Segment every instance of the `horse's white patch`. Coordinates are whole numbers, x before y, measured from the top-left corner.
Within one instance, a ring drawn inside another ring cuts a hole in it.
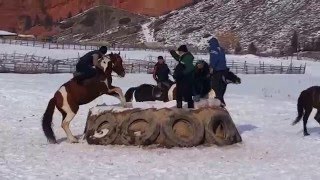
[[[69,141],[72,142],[78,142],[78,140],[73,136],[69,127],[70,122],[71,122],[75,115],[75,114],[72,110],[67,100],[68,94],[66,90],[65,86],[62,86],[59,90],[63,98],[63,104],[61,108],[67,115],[66,116],[63,120],[61,125],[65,132]]]
[[[59,90],[59,91],[61,94],[63,98],[63,104],[61,109],[63,110],[68,114],[73,113],[74,115],[74,113],[71,109],[69,103],[68,105],[67,96],[68,95],[65,87],[66,86],[62,86]]]
[[[172,101],[173,99],[173,91],[176,86],[176,84],[173,84],[170,88],[168,92],[168,97],[169,101]]]
[[[134,90],[132,96],[132,102],[136,102],[135,94],[136,90]]]
[[[93,136],[93,137],[98,138],[102,138],[108,134],[109,130],[110,129],[104,129],[100,130],[100,132],[95,131],[94,135]]]
[[[211,99],[215,98],[216,96],[216,94],[214,90],[212,88],[211,90],[208,94],[208,98]]]
[[[109,56],[104,56],[102,60],[100,62],[101,68],[102,66],[104,73],[108,67],[108,65],[111,60]]]

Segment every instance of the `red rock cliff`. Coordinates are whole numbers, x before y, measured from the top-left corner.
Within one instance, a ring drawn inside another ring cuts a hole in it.
[[[53,23],[66,18],[77,14],[80,12],[97,5],[102,4],[110,5],[119,8],[127,10],[131,12],[147,15],[154,16],[158,16],[166,13],[173,10],[184,6],[193,2],[193,0],[56,0],[52,1],[40,0],[0,0],[0,29],[12,31],[33,33],[38,35],[42,31],[52,31],[47,29],[37,27],[36,28],[34,26],[42,23],[38,23],[40,18],[40,22],[45,21],[46,16],[51,16]],[[33,30],[37,29],[37,31]]]

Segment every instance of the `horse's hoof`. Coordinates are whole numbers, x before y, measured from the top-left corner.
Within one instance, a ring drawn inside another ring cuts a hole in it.
[[[79,143],[79,140],[77,138],[73,137],[74,138],[68,139],[69,144],[70,143]]]
[[[54,139],[50,139],[47,141],[51,144],[57,144],[57,141]]]

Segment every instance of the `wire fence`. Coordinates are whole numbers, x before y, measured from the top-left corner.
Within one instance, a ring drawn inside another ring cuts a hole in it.
[[[42,57],[33,55],[14,53],[12,54],[0,54],[0,73],[24,73],[28,74],[45,73],[71,73],[75,72],[75,68],[78,58],[59,59],[55,59],[48,57]],[[298,66],[294,66],[291,62],[289,65],[283,65],[282,63],[279,65],[268,64],[261,62],[255,64],[251,63],[235,61],[229,61],[227,64],[231,71],[237,74],[304,74],[306,70],[306,64],[302,64]],[[156,57],[149,56],[149,60],[129,59],[124,59],[123,65],[127,73],[153,73],[153,69],[156,62]],[[173,70],[177,63],[174,59],[167,59],[166,61],[170,69]]]
[[[10,39],[0,38],[0,43],[5,44],[16,45],[27,46],[44,48],[49,49],[56,49],[77,50],[95,50],[99,48],[99,46],[98,45],[73,43],[74,44],[68,43],[57,43],[41,41],[31,40]],[[130,45],[132,46],[113,46],[107,47],[112,51],[149,51],[166,52],[168,51],[168,47],[153,47],[155,48],[139,46],[134,47],[134,45]],[[201,55],[206,54],[206,52],[195,48],[191,48],[192,52],[196,55]]]

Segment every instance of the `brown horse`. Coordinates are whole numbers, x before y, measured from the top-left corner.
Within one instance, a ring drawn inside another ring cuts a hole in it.
[[[57,143],[54,133],[51,126],[52,122],[52,117],[56,106],[61,113],[63,117],[62,123],[61,125],[65,132],[67,136],[68,141],[72,143],[78,142],[78,138],[74,137],[69,128],[70,123],[76,114],[78,110],[80,105],[86,104],[92,101],[101,95],[105,94],[117,97],[121,102],[123,106],[125,103],[125,99],[122,90],[118,87],[112,86],[112,71],[116,72],[119,76],[124,77],[125,75],[125,71],[122,64],[122,59],[120,54],[114,54],[112,53],[100,59],[96,68],[97,71],[96,76],[86,81],[88,81],[82,85],[77,84],[76,79],[74,78],[62,85],[49,102],[46,110],[43,116],[42,123],[42,127],[45,135],[49,143]]]
[[[317,109],[317,112],[314,118],[320,125],[320,86],[313,86],[301,92],[300,96],[299,96],[297,105],[298,115],[296,119],[292,124],[293,125],[297,124],[302,118],[303,116],[303,125],[304,135],[306,136],[310,135],[308,132],[306,127],[308,119],[314,107],[315,108]]]

